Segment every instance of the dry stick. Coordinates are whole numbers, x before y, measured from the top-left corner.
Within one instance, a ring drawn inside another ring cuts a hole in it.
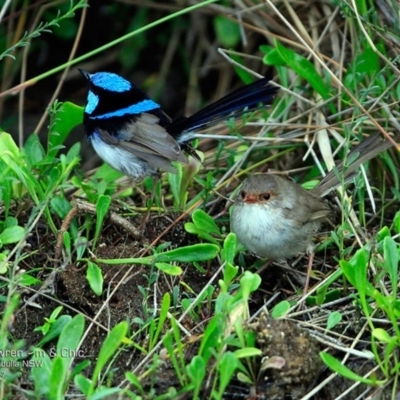
[[[92,214],[96,214],[96,210],[95,206],[89,203],[85,202],[81,200],[77,200],[73,207],[67,215],[64,220],[59,231],[55,248],[55,260],[59,260],[61,256],[63,240],[63,235],[68,229],[74,217],[81,212],[88,212]],[[109,215],[110,222],[122,228],[132,236],[135,240],[139,240],[142,236],[139,230],[132,224],[127,220],[116,213],[111,211]]]

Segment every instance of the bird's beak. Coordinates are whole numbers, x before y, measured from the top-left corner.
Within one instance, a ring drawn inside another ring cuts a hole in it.
[[[258,203],[259,201],[259,199],[257,195],[253,194],[247,194],[244,199],[244,202],[246,203],[255,204],[253,203]]]
[[[89,81],[90,81],[91,74],[85,70],[78,68],[78,69],[83,76]]]

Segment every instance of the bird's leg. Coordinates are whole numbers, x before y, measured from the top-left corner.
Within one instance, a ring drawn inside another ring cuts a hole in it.
[[[303,296],[307,294],[309,287],[310,276],[311,276],[313,262],[315,253],[314,250],[314,246],[315,245],[311,244],[308,246],[307,253],[309,257],[307,272],[306,280],[305,285],[303,291]]]

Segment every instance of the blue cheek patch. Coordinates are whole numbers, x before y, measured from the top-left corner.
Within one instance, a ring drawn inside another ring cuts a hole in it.
[[[132,84],[117,74],[105,72],[95,73],[95,74],[91,75],[90,80],[93,85],[97,87],[108,91],[115,92],[123,92],[128,91],[132,88]]]
[[[91,114],[96,108],[99,102],[99,97],[96,95],[91,91],[88,92],[87,104],[85,108],[85,112],[88,114]]]
[[[147,99],[124,108],[97,116],[91,116],[90,119],[98,119],[102,120],[114,117],[121,117],[127,115],[136,115],[153,110],[160,108],[160,105],[149,99]]]

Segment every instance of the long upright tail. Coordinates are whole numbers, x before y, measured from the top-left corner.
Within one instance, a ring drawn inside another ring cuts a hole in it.
[[[246,112],[253,111],[264,107],[272,103],[275,95],[279,88],[272,86],[267,78],[263,78],[239,89],[229,94],[217,101],[211,104],[189,117],[175,120],[166,126],[167,131],[181,144],[191,139],[190,133],[208,125],[216,123],[231,117],[239,117]]]

